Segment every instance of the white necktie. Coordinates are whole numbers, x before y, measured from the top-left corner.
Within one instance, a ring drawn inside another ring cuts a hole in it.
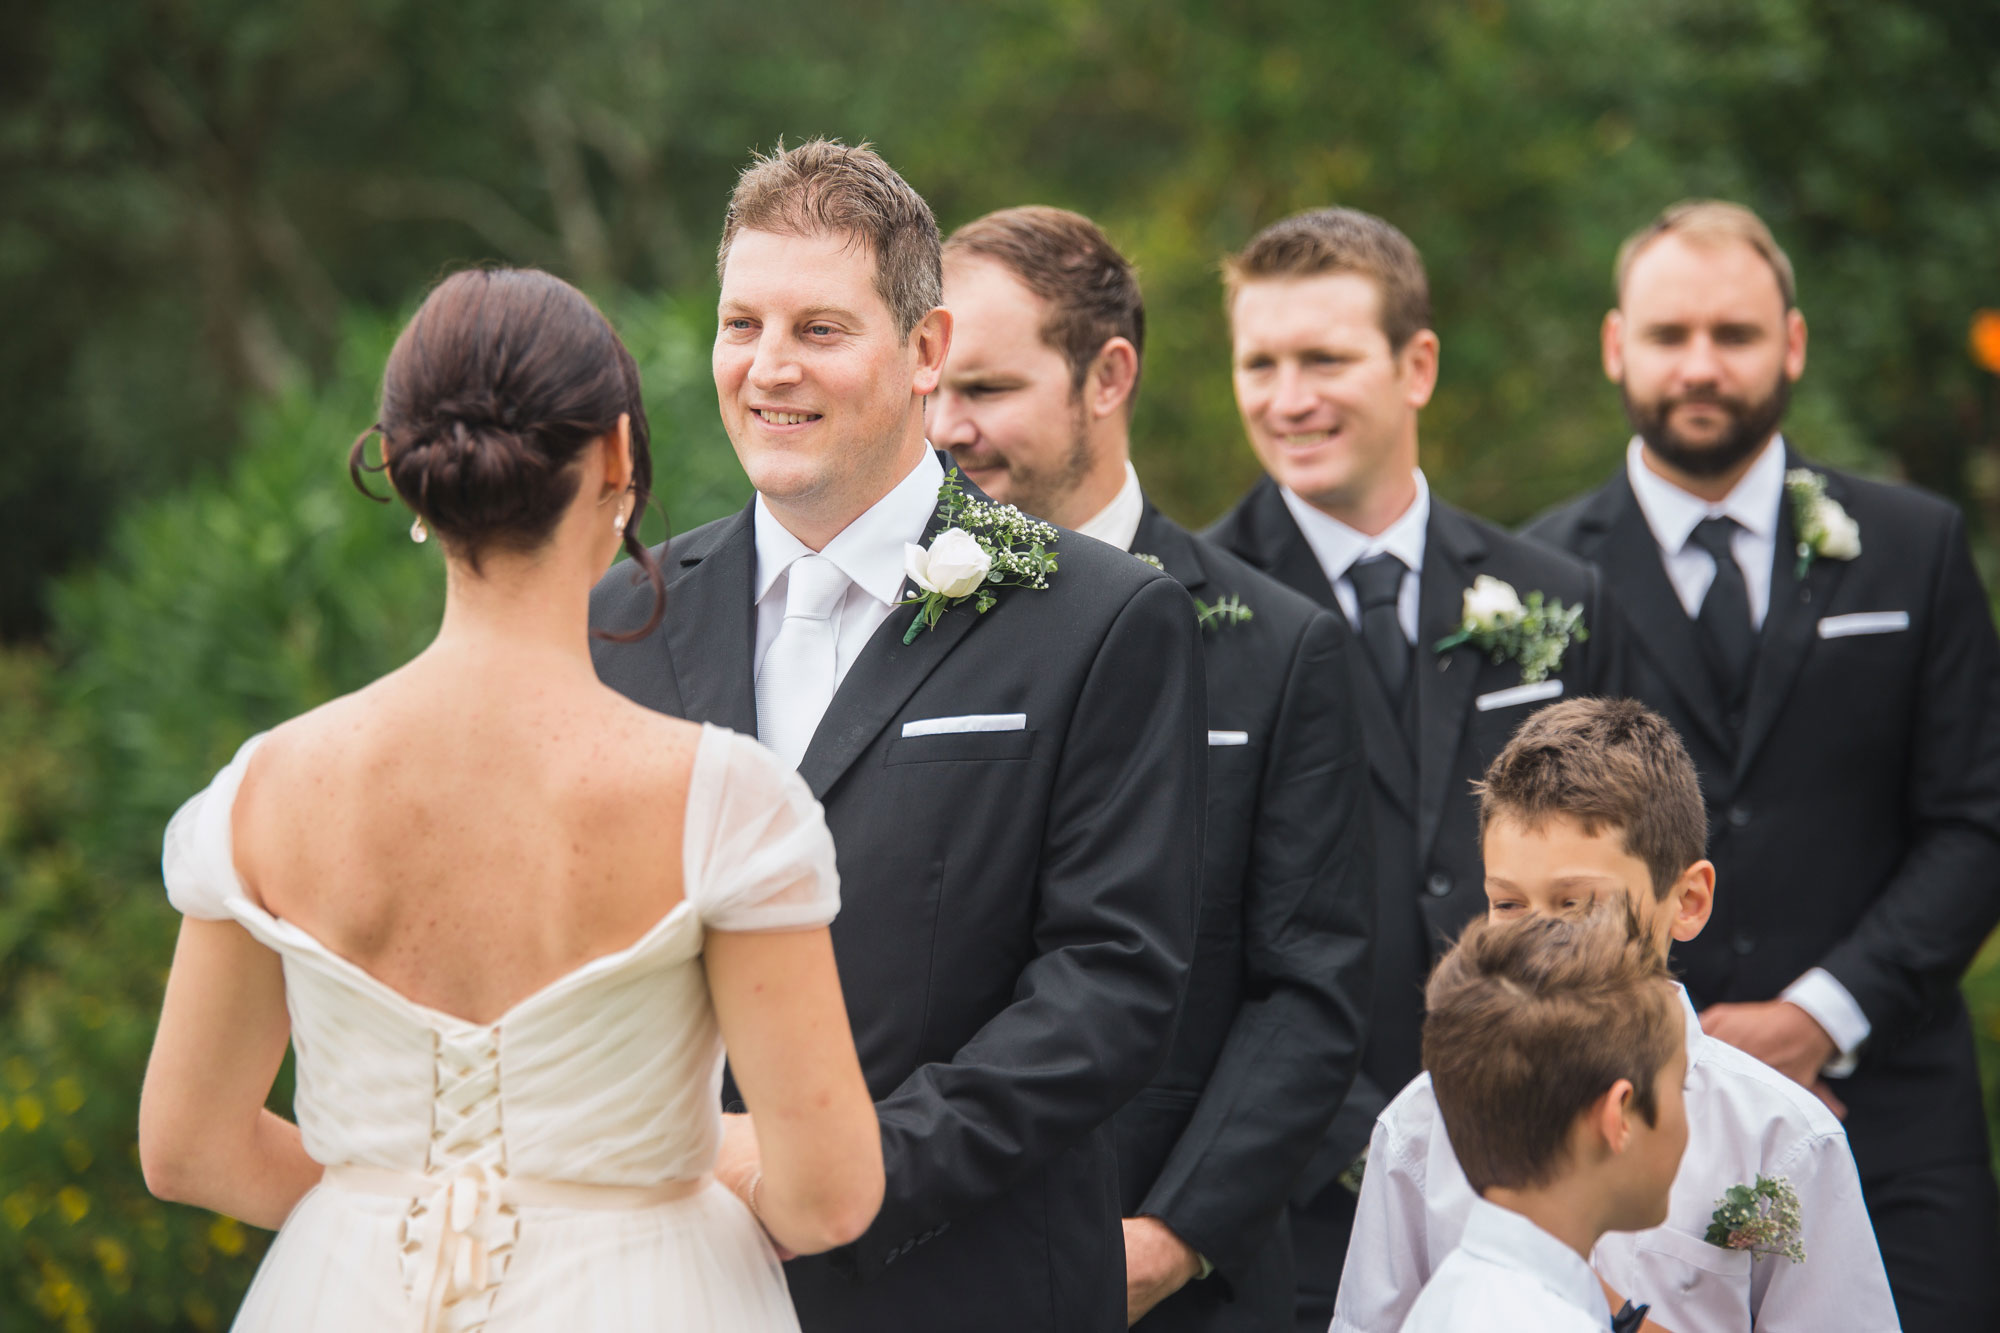
[[[836,637],[833,616],[851,582],[833,562],[817,554],[802,556],[789,567],[784,621],[768,650],[756,683],[759,740],[794,768],[801,760],[833,696],[837,681]]]

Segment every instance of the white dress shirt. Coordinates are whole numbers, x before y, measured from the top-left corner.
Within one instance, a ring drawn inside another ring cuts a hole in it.
[[[1136,470],[1128,459],[1125,468],[1125,480],[1119,492],[1103,509],[1072,530],[1129,552],[1144,513],[1144,497]]]
[[[836,565],[852,582],[836,613],[836,689],[865,645],[901,599],[905,578],[905,543],[919,543],[936,508],[944,471],[928,444],[921,458],[901,482],[826,544],[819,554]],[[814,553],[782,525],[759,494],[754,505],[756,635],[753,662],[755,671],[761,675],[765,659],[784,622],[789,568],[799,558]]]
[[[1689,618],[1695,618],[1715,576],[1715,559],[1690,539],[1698,523],[1709,517],[1729,517],[1738,524],[1730,546],[1742,574],[1753,623],[1760,630],[1768,612],[1781,505],[1784,501],[1785,441],[1775,434],[1751,467],[1722,501],[1713,503],[1689,494],[1645,465],[1643,442],[1636,437],[1628,444],[1627,469],[1634,495],[1660,550],[1667,575]],[[1838,1054],[1822,1071],[1832,1078],[1853,1073],[1859,1050],[1871,1031],[1871,1024],[1851,993],[1826,970],[1813,967],[1780,995],[1808,1013],[1836,1044]]]
[[[1408,568],[1399,593],[1398,619],[1406,637],[1414,644],[1418,633],[1420,586],[1431,501],[1427,480],[1420,468],[1414,471],[1417,495],[1407,510],[1379,535],[1370,537],[1318,509],[1289,489],[1281,486],[1279,492],[1311,548],[1352,627],[1360,628],[1358,595],[1347,573],[1356,562],[1385,551],[1398,557]]]
[[[1844,1131],[1822,1103],[1799,1085],[1735,1048],[1705,1035],[1683,990],[1688,1066],[1684,1082],[1689,1142],[1671,1193],[1668,1221],[1649,1232],[1607,1234],[1594,1252],[1593,1265],[1614,1288],[1636,1303],[1650,1303],[1657,1321],[1678,1333],[1786,1333],[1838,1329],[1845,1333],[1885,1333],[1898,1328],[1898,1319]],[[1377,1118],[1332,1323],[1333,1333],[1392,1333],[1426,1282],[1458,1243],[1477,1200],[1451,1148],[1427,1073],[1411,1082]],[[1703,1239],[1715,1208],[1731,1185],[1753,1183],[1758,1174],[1787,1177],[1800,1201],[1804,1264],[1714,1247]]]
[[[1458,1247],[1440,1264],[1400,1327],[1407,1333],[1607,1333],[1613,1313],[1594,1272],[1574,1250],[1524,1216],[1475,1197],[1469,1207]]]

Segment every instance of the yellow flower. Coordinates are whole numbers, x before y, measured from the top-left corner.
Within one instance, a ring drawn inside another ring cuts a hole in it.
[[[224,1256],[234,1257],[242,1252],[247,1241],[241,1225],[235,1219],[217,1214],[208,1230],[209,1243]]]
[[[16,1097],[13,1104],[14,1115],[23,1130],[32,1133],[39,1129],[45,1117],[44,1106],[40,1099],[32,1095],[25,1093]]]
[[[86,1192],[71,1184],[61,1189],[56,1196],[58,1207],[66,1222],[72,1225],[79,1221],[89,1212],[90,1202]]]

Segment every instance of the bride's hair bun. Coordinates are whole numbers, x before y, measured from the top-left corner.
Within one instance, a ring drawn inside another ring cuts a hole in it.
[[[656,588],[655,622],[662,579],[636,533],[650,490],[649,434],[635,361],[604,317],[580,291],[548,273],[529,269],[485,269],[456,272],[435,287],[399,336],[384,370],[379,420],[355,442],[350,454],[350,474],[366,494],[364,471],[384,471],[399,497],[460,557],[478,569],[481,555],[489,550],[526,551],[542,546],[575,496],[580,477],[572,466],[587,446],[615,429],[620,415],[629,416],[633,459],[634,520],[626,528],[625,547]],[[368,435],[382,435],[382,464],[364,461]]]

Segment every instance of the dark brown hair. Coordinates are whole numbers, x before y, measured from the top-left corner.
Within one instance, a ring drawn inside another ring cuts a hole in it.
[[[1705,856],[1706,820],[1696,771],[1679,736],[1669,723],[1634,700],[1583,699],[1554,704],[1529,716],[1492,762],[1478,788],[1482,834],[1502,815],[1534,830],[1554,815],[1575,819],[1592,837],[1605,828],[1619,830],[1625,852],[1647,864],[1656,900],[1663,900],[1682,873]]]
[[[1796,305],[1796,283],[1793,265],[1765,223],[1750,208],[1727,201],[1692,199],[1673,204],[1623,242],[1614,263],[1614,290],[1620,303],[1628,273],[1641,251],[1663,235],[1674,233],[1700,245],[1734,240],[1749,245],[1771,267],[1787,312]]]
[[[587,445],[613,431],[621,414],[630,418],[634,503],[623,547],[655,589],[654,612],[633,638],[651,631],[663,611],[664,584],[656,563],[637,535],[650,494],[649,433],[635,361],[600,311],[576,288],[540,270],[499,268],[456,272],[436,285],[399,336],[385,367],[378,420],[354,442],[349,459],[351,477],[364,494],[383,501],[366,486],[363,471],[385,471],[397,495],[474,571],[486,550],[529,551],[542,545],[575,495],[580,478],[572,466]],[[383,463],[371,465],[364,459],[367,440],[381,434]]]
[[[1476,917],[1428,981],[1422,1055],[1453,1150],[1475,1192],[1493,1187],[1530,1188],[1551,1182],[1564,1167],[1572,1125],[1620,1078],[1634,1085],[1633,1104],[1649,1125],[1658,1123],[1657,1077],[1684,1041],[1685,1019],[1663,957],[1653,948],[1629,898],[1602,899],[1586,912],[1567,917],[1534,916],[1497,925]]]
[[[928,313],[943,303],[939,230],[929,206],[867,142],[851,147],[838,141],[815,137],[787,150],[781,141],[770,155],[758,155],[740,175],[730,201],[717,256],[718,279],[723,275],[735,236],[746,229],[796,236],[847,236],[867,245],[876,263],[875,288],[896,319],[900,336],[905,338]]]
[[[1047,206],[1025,206],[992,212],[956,230],[944,243],[944,254],[972,254],[1001,264],[1050,308],[1040,331],[1043,342],[1063,355],[1070,369],[1072,394],[1081,390],[1098,353],[1111,338],[1125,337],[1137,352],[1143,353],[1145,314],[1135,270],[1094,223],[1080,214]],[[1137,392],[1137,378],[1127,403],[1128,412]]]
[[[1379,217],[1349,208],[1324,208],[1295,215],[1262,229],[1242,252],[1224,259],[1225,303],[1232,310],[1239,287],[1248,281],[1350,273],[1370,279],[1379,293],[1379,323],[1393,353],[1401,351],[1415,333],[1431,327],[1431,306],[1426,272],[1419,251],[1403,232]]]

